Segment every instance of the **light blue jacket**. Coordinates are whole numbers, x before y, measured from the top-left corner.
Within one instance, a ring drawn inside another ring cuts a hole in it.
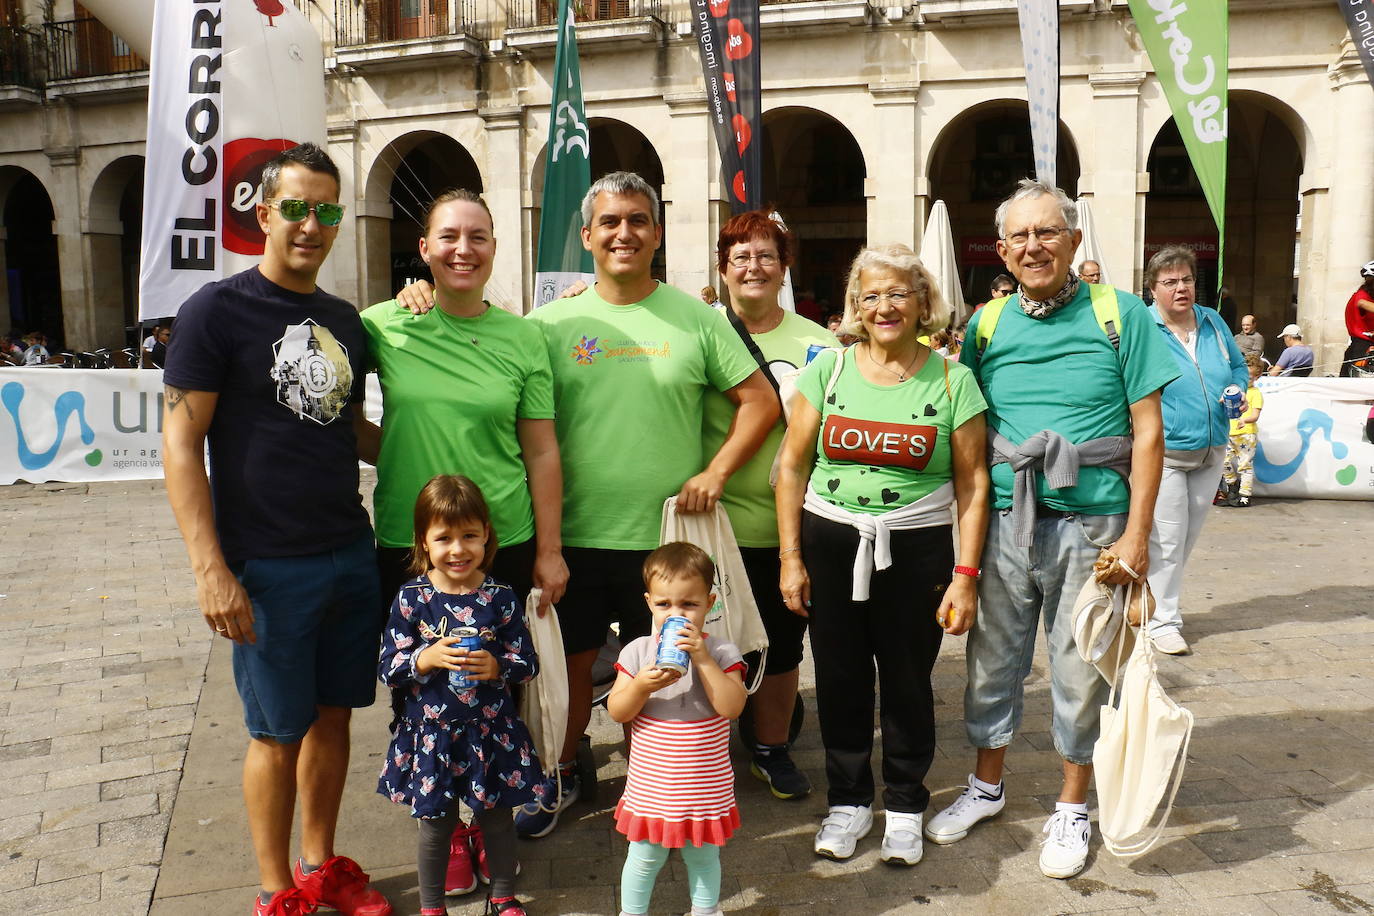
[[[1196,363],[1182,344],[1167,328],[1156,304],[1152,304],[1149,309],[1181,371],[1181,376],[1162,390],[1162,411],[1165,433],[1165,448],[1172,451],[1188,451],[1226,445],[1229,434],[1229,423],[1220,400],[1224,389],[1231,384],[1237,384],[1244,393],[1250,382],[1243,355],[1217,311],[1194,304],[1193,309],[1199,335],[1195,347]]]

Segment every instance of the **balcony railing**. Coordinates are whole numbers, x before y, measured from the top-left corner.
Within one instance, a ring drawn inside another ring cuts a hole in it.
[[[148,63],[132,51],[127,44],[94,17],[47,23],[49,80],[58,80],[132,73],[148,69]]]
[[[599,21],[647,17],[661,17],[661,0],[573,0],[573,11],[577,22]],[[511,9],[512,27],[548,26],[557,24],[558,6],[556,0],[514,0]]]
[[[342,47],[412,39],[437,38],[452,36],[488,37],[491,31],[491,16],[479,14],[477,0],[367,0],[363,3],[339,4],[337,8],[336,33],[336,47]]]
[[[0,86],[19,86],[39,90],[43,84],[43,69],[46,55],[41,35],[16,26],[0,27]]]

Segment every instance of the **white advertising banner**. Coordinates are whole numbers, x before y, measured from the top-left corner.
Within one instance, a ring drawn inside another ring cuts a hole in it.
[[[243,0],[157,0],[153,24],[140,284],[140,320],[173,317],[183,301],[203,284],[257,264],[265,241],[257,223],[255,205],[261,199],[260,180],[263,165],[278,152],[305,141],[326,143],[323,56],[318,34],[294,3],[254,3]],[[90,5],[98,16],[106,4],[96,2]]]
[[[1374,500],[1374,448],[1366,428],[1374,397],[1374,379],[1312,378],[1262,378],[1257,385],[1265,399],[1259,422],[1259,448],[1255,457],[1256,495],[1276,497]]]
[[[1023,55],[1036,178],[1052,186],[1057,186],[1057,154],[1060,63],[1058,0],[1020,0],[1017,6]]]
[[[163,478],[161,424],[164,391],[161,370],[94,370],[10,368],[0,370],[0,483],[57,481],[77,482]],[[365,415],[375,423],[382,421],[382,396],[376,374],[367,375]]]
[[[0,370],[0,485],[22,480],[30,482],[159,479],[163,477],[161,453],[162,377],[161,370],[101,370],[13,368]]]

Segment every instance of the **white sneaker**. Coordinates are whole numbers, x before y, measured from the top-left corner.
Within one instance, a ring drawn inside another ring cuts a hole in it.
[[[1151,633],[1150,636],[1155,646],[1159,651],[1171,655],[1191,655],[1190,646],[1177,629],[1163,629]]]
[[[1005,787],[1001,787],[995,797],[975,787],[974,776],[970,774],[964,792],[948,807],[934,816],[925,826],[924,834],[927,839],[939,845],[952,844],[965,837],[973,826],[1000,813],[1005,805]]]
[[[885,817],[885,829],[879,857],[886,862],[911,866],[918,864],[923,857],[922,828],[923,815],[888,811]]]
[[[1047,821],[1042,831],[1046,836],[1042,843],[1040,866],[1042,873],[1047,877],[1063,879],[1071,878],[1080,873],[1086,865],[1091,829],[1088,816],[1071,811],[1057,810]]]
[[[815,838],[813,847],[816,854],[837,860],[845,860],[853,855],[857,842],[870,832],[873,822],[871,806],[831,806]]]

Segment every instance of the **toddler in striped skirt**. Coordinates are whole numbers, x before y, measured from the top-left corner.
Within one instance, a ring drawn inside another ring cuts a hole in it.
[[[680,849],[687,870],[693,916],[719,915],[720,873],[719,851],[740,823],[728,750],[729,722],[740,714],[746,699],[741,651],[734,645],[703,632],[704,620],[713,603],[714,564],[705,552],[690,543],[674,542],[653,550],[644,563],[645,597],[653,616],[654,634],[636,639],[623,648],[617,662],[617,679],[606,704],[613,720],[629,724],[631,740],[625,792],[615,811],[617,829],[630,841],[622,876],[621,915],[647,914],[655,880],[671,849]],[[691,658],[684,673],[657,666],[658,634],[668,616],[683,616],[690,622],[679,631],[675,644]]]

